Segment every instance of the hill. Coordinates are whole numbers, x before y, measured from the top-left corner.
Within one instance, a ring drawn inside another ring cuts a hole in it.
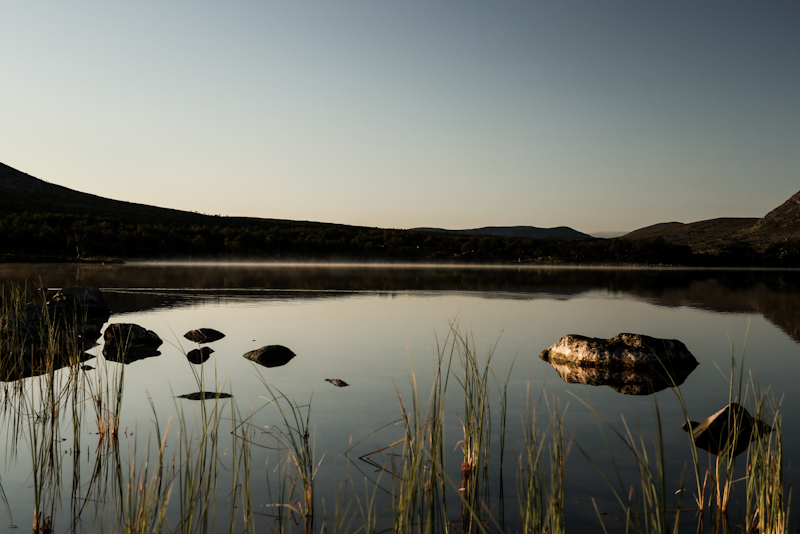
[[[473,229],[451,230],[436,228],[412,228],[413,231],[446,233],[453,235],[479,235],[504,237],[544,239],[565,238],[592,239],[592,236],[580,232],[568,227],[542,228],[530,226],[514,226],[512,227],[485,227]]]
[[[737,233],[735,237],[761,246],[780,241],[795,241],[800,240],[800,192],[798,192],[780,206],[766,215],[750,226]]]
[[[293,225],[314,226],[326,224],[313,222],[241,217],[222,217],[115,200],[77,191],[39,179],[4,164],[0,163],[0,213],[53,213],[83,215],[121,219],[131,222],[156,222],[167,224],[246,226],[255,225]]]
[[[631,240],[650,239],[662,239],[673,244],[690,246],[693,253],[717,255],[735,249],[751,249],[753,254],[762,253],[771,247],[789,247],[796,249],[800,240],[800,191],[780,206],[761,218],[717,218],[685,224],[676,222],[661,223],[639,229],[624,235],[621,239]]]

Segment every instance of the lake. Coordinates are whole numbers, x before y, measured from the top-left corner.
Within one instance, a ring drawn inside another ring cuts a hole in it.
[[[392,467],[391,445],[405,438],[400,405],[413,412],[414,383],[424,410],[436,381],[437,354],[449,361],[453,331],[468,339],[481,367],[492,353],[488,385],[490,446],[480,487],[485,525],[491,530],[519,531],[519,455],[526,449],[525,426],[536,410],[539,433],[549,430],[551,410],[561,414],[567,456],[564,473],[564,515],[567,532],[598,532],[601,518],[609,531],[624,531],[625,516],[611,488],[623,495],[641,485],[635,461],[616,431],[626,434],[626,425],[654,463],[659,411],[668,506],[693,507],[696,486],[689,435],[680,428],[686,420],[677,391],[668,387],[651,395],[624,395],[624,387],[567,382],[537,355],[567,333],[606,338],[626,331],[682,341],[700,362],[678,388],[690,418],[700,421],[729,404],[732,356],[746,386],[754,382],[779,404],[785,479],[800,456],[800,387],[800,270],[721,270],[400,266],[140,263],[121,265],[0,265],[0,284],[24,283],[49,290],[73,286],[99,286],[112,312],[110,323],[135,323],[157,333],[164,342],[157,355],[125,364],[104,361],[101,346],[90,350],[75,395],[83,396],[82,409],[94,414],[91,399],[124,370],[117,445],[100,447],[93,414],[76,429],[68,413],[60,422],[58,459],[43,480],[35,407],[45,396],[31,392],[28,411],[5,401],[5,461],[0,474],[10,516],[5,523],[25,528],[42,498],[58,531],[107,529],[121,513],[131,472],[141,473],[146,459],[155,466],[159,441],[170,458],[200,438],[175,435],[192,430],[212,402],[175,398],[202,389],[233,394],[233,400],[222,399],[216,449],[207,456],[218,458],[220,480],[248,471],[249,522],[258,532],[275,525],[276,501],[302,499],[279,484],[292,471],[268,430],[285,424],[272,399],[285,395],[308,422],[314,469],[315,530],[334,527],[337,507],[349,519],[340,530],[353,531],[365,521],[361,505],[371,499],[378,513],[388,507],[398,474]],[[442,406],[447,520],[456,526],[463,515],[461,502],[465,407],[461,366],[456,352]],[[206,345],[214,351],[202,367],[189,362],[185,354],[199,347],[182,336],[200,326],[220,330],[226,337]],[[230,512],[242,495],[222,481],[215,497],[217,516],[203,520],[219,530],[230,527]],[[245,353],[266,345],[287,346],[296,356],[282,366],[262,367],[242,357]],[[740,526],[744,509],[744,482],[734,482],[728,520]],[[165,517],[171,528],[182,528],[177,481]],[[680,516],[686,532],[698,530],[693,511]],[[504,442],[500,443],[501,397],[507,391]],[[698,449],[701,470],[713,465],[716,457]],[[376,518],[377,528],[393,528],[389,512]],[[743,476],[747,455],[737,457],[734,478]],[[291,528],[302,531],[299,508],[296,503]],[[233,428],[247,443],[231,438],[231,420],[247,423]],[[22,380],[33,391],[42,377]],[[325,379],[341,379],[350,385],[338,388]],[[552,447],[546,435],[542,459]],[[233,530],[243,530],[241,516]]]

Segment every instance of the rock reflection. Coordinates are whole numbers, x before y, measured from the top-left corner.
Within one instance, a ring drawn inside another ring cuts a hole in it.
[[[582,367],[574,365],[551,361],[550,363],[562,379],[568,383],[576,383],[597,386],[607,386],[623,394],[630,395],[649,395],[663,390],[669,387],[681,385],[696,367],[697,363],[683,366],[666,373],[664,369],[658,370],[649,367],[631,368],[618,368]]]

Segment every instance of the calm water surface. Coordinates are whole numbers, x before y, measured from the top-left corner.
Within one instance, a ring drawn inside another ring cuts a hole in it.
[[[537,354],[568,333],[608,338],[623,331],[682,340],[701,363],[680,387],[691,418],[701,420],[728,404],[731,354],[781,403],[785,463],[788,467],[800,459],[800,271],[721,271],[601,269],[517,269],[230,265],[133,264],[120,266],[0,265],[0,283],[25,282],[49,289],[79,285],[100,287],[113,312],[110,322],[135,323],[154,331],[165,341],[158,356],[126,364],[120,447],[124,462],[134,457],[134,447],[155,442],[155,419],[163,430],[180,409],[191,415],[199,403],[174,398],[198,390],[198,380],[184,354],[197,346],[181,337],[188,330],[206,326],[222,331],[227,337],[209,345],[215,351],[204,366],[205,389],[231,392],[242,413],[261,407],[269,395],[263,380],[301,404],[311,403],[311,422],[319,468],[316,492],[331,510],[335,484],[346,477],[381,481],[381,475],[357,458],[400,439],[400,427],[388,425],[399,418],[398,393],[406,402],[410,395],[409,374],[412,368],[424,398],[429,390],[437,344],[444,342],[452,323],[473,338],[481,358],[496,344],[491,366],[500,381],[509,379],[508,438],[502,480],[492,479],[493,490],[505,485],[507,530],[516,530],[515,463],[520,450],[526,391],[558,401],[568,435],[608,474],[613,474],[609,448],[628,485],[637,478],[623,446],[607,431],[610,448],[603,443],[595,415],[576,399],[583,399],[620,431],[624,421],[635,427],[650,447],[654,440],[653,401],[661,411],[669,489],[678,490],[684,465],[692,458],[687,435],[679,428],[685,420],[675,393],[670,388],[649,396],[623,395],[610,387],[567,383]],[[618,505],[592,466],[574,446],[566,463],[567,532],[595,532],[599,526],[592,499],[596,501],[609,529],[621,528]],[[5,523],[26,527],[34,512],[30,453],[6,439],[2,484],[13,515]],[[253,448],[253,503],[265,514],[270,498],[261,482],[275,462],[273,451]],[[285,345],[298,356],[280,368],[257,367],[241,355],[264,345]],[[446,451],[457,450],[463,401],[456,383],[450,383],[447,409]],[[96,455],[91,448],[93,428],[84,428],[79,454],[84,483],[90,479]],[[264,410],[255,416],[261,426],[277,424],[276,415]],[[459,450],[451,458],[454,479],[458,480]],[[326,378],[344,379],[351,386],[337,389]],[[101,368],[99,346],[87,364]],[[68,495],[74,482],[65,472],[64,495]],[[70,529],[69,520],[55,523],[63,532]],[[68,497],[64,497],[63,514],[68,517]],[[65,455],[70,452],[70,436],[63,446]]]

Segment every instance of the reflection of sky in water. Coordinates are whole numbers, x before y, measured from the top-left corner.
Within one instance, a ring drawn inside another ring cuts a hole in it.
[[[355,442],[370,437],[354,449],[353,458],[398,439],[398,426],[376,431],[399,417],[396,388],[408,404],[410,368],[412,364],[424,402],[429,392],[436,339],[443,341],[448,332],[448,319],[457,319],[462,331],[471,333],[481,357],[497,342],[492,367],[499,380],[510,379],[506,487],[512,496],[516,482],[512,463],[519,452],[525,391],[529,383],[535,400],[544,391],[557,397],[566,410],[566,431],[602,466],[608,466],[608,453],[599,435],[594,417],[569,392],[591,403],[605,417],[621,429],[621,415],[633,426],[637,419],[648,446],[652,441],[652,401],[657,398],[664,429],[670,487],[677,489],[680,473],[690,456],[686,434],[679,428],[684,419],[674,393],[668,389],[650,397],[626,397],[608,388],[564,383],[550,366],[539,359],[538,353],[569,332],[607,338],[624,331],[682,340],[701,363],[681,387],[691,418],[701,420],[728,403],[728,383],[722,374],[729,373],[731,350],[740,358],[747,335],[746,374],[751,372],[782,401],[784,449],[786,465],[800,458],[800,436],[797,426],[800,395],[795,387],[800,347],[778,328],[759,315],[719,313],[681,306],[658,306],[643,298],[597,289],[564,298],[546,292],[530,295],[504,292],[356,291],[191,292],[169,291],[169,299],[161,307],[115,314],[111,322],[132,322],[157,332],[164,341],[160,356],[127,365],[122,427],[138,428],[139,437],[147,438],[153,416],[146,395],[151,395],[163,429],[176,412],[174,396],[199,390],[184,353],[198,347],[182,337],[186,331],[205,326],[222,331],[227,337],[207,345],[215,350],[205,365],[205,390],[213,390],[215,379],[233,394],[241,413],[262,405],[268,393],[256,374],[301,404],[311,401],[311,424],[314,429],[317,459],[325,455],[319,472],[320,496],[326,495],[325,485],[344,474],[340,456]],[[579,520],[596,526],[591,496],[613,516],[618,509],[593,469],[573,447],[567,466],[568,529],[577,532]],[[255,366],[241,356],[246,352],[270,344],[285,345],[298,355],[285,366],[269,369]],[[456,448],[463,405],[457,383],[450,381],[445,451]],[[25,486],[27,463],[23,461],[2,480],[12,506],[26,510],[32,507],[29,494],[8,489]],[[624,449],[608,437],[625,475],[633,474]],[[270,455],[255,448],[253,464],[260,473]],[[276,424],[275,415],[265,411],[257,416],[260,425]],[[351,386],[337,389],[324,379],[339,377]],[[190,401],[178,401],[190,413],[198,407]],[[453,468],[457,470],[458,453],[452,453]],[[108,294],[112,304],[123,296]],[[254,497],[266,499],[256,488]]]

